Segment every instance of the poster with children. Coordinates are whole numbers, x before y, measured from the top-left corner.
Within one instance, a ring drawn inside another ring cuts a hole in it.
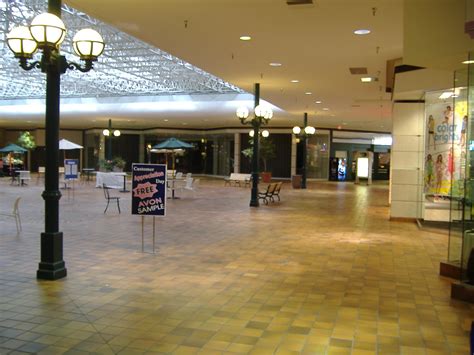
[[[426,140],[425,155],[424,178],[424,190],[425,194],[437,197],[452,196],[461,196],[463,193],[463,181],[465,173],[464,159],[468,118],[467,113],[467,105],[465,101],[456,101],[455,107],[451,101],[444,101],[437,102],[426,105]]]

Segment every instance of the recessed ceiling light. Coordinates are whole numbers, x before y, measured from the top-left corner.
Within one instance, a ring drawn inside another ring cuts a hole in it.
[[[295,80],[291,80],[291,83],[299,83],[299,80],[293,79]]]
[[[361,82],[365,83],[372,82],[373,80],[373,78],[371,77],[363,77],[359,79],[362,81]]]
[[[305,92],[305,95],[312,95],[312,92]]]
[[[474,64],[474,60],[465,60],[467,61],[463,61],[462,64]]]
[[[366,35],[371,33],[371,30],[367,29],[356,29],[358,30],[354,30],[353,33],[357,35]]]
[[[272,62],[268,64],[273,67],[278,67],[282,66],[282,64],[277,62]]]
[[[325,108],[327,107],[323,108],[324,111],[329,111],[329,108]]]
[[[439,97],[439,99],[446,99],[450,98],[454,95],[456,95],[452,92],[443,92]]]
[[[164,122],[168,122],[169,120],[168,119],[164,119]]]
[[[323,102],[319,100],[318,100],[314,102],[317,104],[321,104]]]
[[[251,36],[247,35],[242,35],[244,36],[240,36],[240,40],[245,41],[249,41],[251,40]]]

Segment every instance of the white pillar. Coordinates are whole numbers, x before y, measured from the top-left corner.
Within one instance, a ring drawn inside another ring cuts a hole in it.
[[[241,146],[241,137],[240,133],[234,133],[234,161],[233,172],[236,173],[240,173],[240,166]]]
[[[102,134],[100,134],[99,137],[100,137],[99,148],[99,160],[104,160],[105,158],[105,136]]]
[[[296,171],[297,155],[297,146],[296,137],[293,133],[291,136],[292,137],[291,150],[291,176],[296,175]]]
[[[390,196],[391,200],[390,215],[391,218],[423,218],[423,179],[424,161],[423,157],[424,151],[424,103],[415,101],[411,102],[394,102],[393,109],[393,125],[392,132],[393,140],[391,153]]]

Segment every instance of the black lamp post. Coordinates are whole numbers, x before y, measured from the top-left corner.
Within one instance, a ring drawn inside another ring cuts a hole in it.
[[[260,98],[260,83],[255,83],[254,104],[254,117],[248,120],[249,114],[249,110],[245,107],[238,108],[236,113],[242,124],[247,125],[251,125],[253,128],[253,143],[252,166],[252,182],[250,207],[259,207],[258,194],[259,170],[258,164],[259,158],[259,133],[260,127],[268,123],[273,116],[273,113],[270,107],[264,106],[259,104]]]
[[[293,127],[293,133],[297,136],[299,136],[302,141],[303,147],[303,160],[302,175],[301,188],[306,190],[307,170],[307,137],[315,133],[315,128],[311,126],[308,126],[308,114],[304,112],[304,125],[302,130],[299,126]]]
[[[107,142],[107,150],[106,148],[107,155],[106,159],[110,161],[112,160],[112,135],[118,138],[121,134],[120,130],[112,130],[112,121],[113,120],[109,119],[108,124],[108,128],[103,130],[103,134],[106,138]]]
[[[100,34],[91,29],[83,29],[76,34],[73,39],[73,49],[84,63],[80,64],[69,62],[60,53],[59,47],[65,37],[66,31],[64,24],[60,18],[61,14],[61,0],[48,0],[48,13],[40,14],[33,19],[29,27],[21,26],[13,28],[7,36],[7,43],[24,70],[40,69],[47,76],[46,97],[46,115],[45,122],[46,144],[45,189],[42,196],[45,201],[45,232],[41,234],[41,259],[37,273],[37,279],[57,280],[66,276],[67,272],[63,258],[63,234],[59,230],[59,200],[61,196],[59,189],[59,143],[60,99],[60,75],[65,73],[68,69],[86,72],[92,69],[93,63],[103,51],[105,44]],[[42,51],[41,60],[28,63],[38,48]]]

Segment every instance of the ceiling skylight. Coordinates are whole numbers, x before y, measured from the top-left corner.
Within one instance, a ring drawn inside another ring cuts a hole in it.
[[[106,43],[105,51],[94,66],[94,70],[86,74],[71,71],[61,77],[61,97],[100,97],[193,94],[244,93],[241,89],[170,54],[137,39],[68,6],[63,4],[62,18],[68,30],[66,38],[61,48],[62,53],[70,60],[76,61],[80,60],[73,53],[71,43],[72,37],[79,29],[91,27],[97,30],[103,37]],[[33,98],[45,98],[45,75],[39,71],[25,72],[18,67],[18,62],[5,44],[5,36],[12,27],[29,23],[34,16],[47,10],[46,0],[9,0],[0,2],[0,68],[2,72],[0,79],[0,99]],[[35,59],[39,61],[39,56],[35,54]]]

